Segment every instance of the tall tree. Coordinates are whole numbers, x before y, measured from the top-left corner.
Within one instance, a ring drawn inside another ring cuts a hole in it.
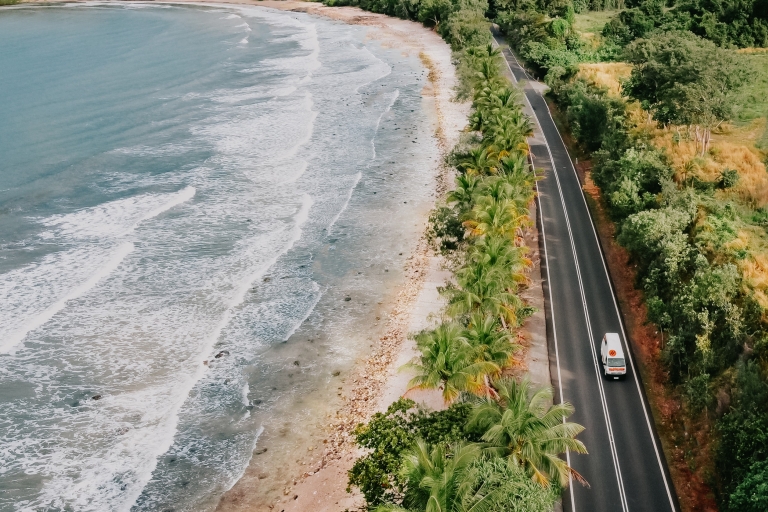
[[[650,111],[657,121],[682,125],[692,125],[696,127],[696,138],[701,155],[707,151],[713,127],[731,118],[734,104],[734,94],[749,77],[748,67],[743,65],[739,55],[720,48],[711,42],[698,37],[689,32],[670,32],[647,39],[636,40],[626,48],[626,59],[635,65],[631,75],[623,86],[626,94],[640,101],[644,108]]]
[[[462,392],[481,394],[485,392],[483,374],[497,374],[499,370],[498,365],[488,361],[477,361],[473,356],[472,350],[467,341],[463,336],[462,328],[454,323],[444,323],[434,330],[425,331],[416,337],[417,347],[421,354],[418,360],[407,364],[406,367],[416,370],[417,374],[409,383],[410,388],[431,389],[442,388],[443,398],[447,404],[456,400]]]
[[[587,453],[586,447],[575,437],[584,430],[584,426],[564,421],[574,411],[573,406],[568,403],[552,405],[552,388],[545,388],[532,393],[528,379],[518,382],[511,378],[504,378],[494,383],[500,399],[484,399],[475,407],[468,426],[484,432],[483,439],[493,453],[506,457],[523,467],[534,480],[546,487],[553,478],[563,486],[567,485],[571,476],[583,483],[587,482],[559,456],[569,450],[578,453]]]

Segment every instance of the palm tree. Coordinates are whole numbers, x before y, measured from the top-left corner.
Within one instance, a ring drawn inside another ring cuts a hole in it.
[[[467,476],[472,465],[481,455],[481,450],[477,445],[460,443],[455,446],[448,457],[444,448],[440,445],[433,447],[419,439],[404,458],[402,473],[407,483],[407,488],[403,503],[408,509],[390,505],[384,505],[376,509],[376,512],[387,512],[411,510],[429,512],[482,512],[484,503],[491,497],[478,491]]]
[[[494,147],[478,147],[470,149],[468,153],[458,158],[457,166],[463,173],[477,176],[488,175],[495,172],[495,167],[498,163],[498,156]]]
[[[470,316],[470,321],[465,333],[465,337],[472,348],[472,356],[475,361],[491,361],[501,369],[495,374],[484,374],[483,378],[487,396],[498,396],[491,384],[490,379],[500,377],[501,370],[510,366],[512,362],[514,354],[521,346],[512,342],[510,334],[506,330],[502,330],[498,320],[496,317],[477,312]]]
[[[532,187],[535,179],[529,169],[527,158],[527,148],[526,151],[518,151],[510,154],[499,161],[498,168],[498,175],[506,177],[514,176],[516,179],[515,183],[517,183],[521,186],[525,186]]]
[[[463,391],[477,394],[485,392],[482,375],[498,373],[499,369],[493,362],[473,360],[471,348],[463,336],[461,327],[454,323],[443,323],[434,330],[425,331],[416,336],[417,348],[421,353],[420,360],[408,363],[404,367],[416,370],[417,374],[409,383],[409,388],[430,389],[441,388],[443,397],[446,403],[452,403]]]
[[[525,256],[529,249],[525,246],[515,246],[507,237],[493,236],[487,236],[480,239],[470,247],[468,254],[468,260],[473,263],[479,263],[499,270],[505,277],[505,282],[510,281],[516,285],[525,284],[529,281],[525,271],[532,266],[532,261]]]
[[[484,143],[500,148],[506,153],[511,151],[524,152],[528,152],[528,145],[526,139],[532,135],[532,130],[529,122],[526,118],[518,119],[513,119],[503,118],[498,115],[485,120],[487,129],[485,130],[483,139]]]
[[[506,199],[498,200],[489,196],[482,196],[477,199],[475,206],[469,213],[469,219],[463,223],[469,230],[471,236],[504,236],[513,239],[519,228],[529,223],[528,212],[513,201]]]
[[[524,307],[522,300],[515,294],[508,291],[503,275],[498,269],[481,264],[475,263],[466,266],[456,273],[458,287],[447,287],[444,292],[449,295],[447,313],[455,318],[465,317],[477,311],[499,318],[505,329],[508,324],[516,325],[518,318],[518,310]]]
[[[564,421],[574,410],[570,403],[550,405],[553,397],[551,388],[545,388],[530,394],[530,383],[527,378],[520,382],[510,378],[504,378],[493,383],[499,395],[499,400],[483,399],[474,408],[468,426],[484,432],[482,437],[491,452],[508,458],[513,462],[522,466],[534,480],[546,487],[555,478],[563,487],[567,485],[571,477],[587,485],[583,477],[558,456],[568,450],[580,453],[588,453],[583,443],[574,438],[585,429],[581,425]]]
[[[475,176],[463,174],[456,177],[455,181],[456,187],[453,191],[449,192],[447,199],[447,203],[457,203],[461,212],[465,211],[469,209],[473,201],[473,197],[478,187],[480,180]]]
[[[469,324],[464,335],[472,350],[472,357],[477,361],[491,361],[501,369],[508,367],[514,354],[521,347],[512,341],[510,334],[502,329],[498,318],[475,311],[470,317]],[[499,373],[486,375],[489,377],[498,377]]]

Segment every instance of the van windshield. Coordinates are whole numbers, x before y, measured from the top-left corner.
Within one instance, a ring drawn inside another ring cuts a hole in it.
[[[624,358],[608,358],[607,361],[607,365],[611,367],[625,366],[625,362]]]

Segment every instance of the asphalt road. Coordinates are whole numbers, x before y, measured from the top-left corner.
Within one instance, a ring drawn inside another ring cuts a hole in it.
[[[538,184],[539,224],[545,285],[547,328],[555,400],[572,402],[577,412],[568,420],[584,425],[587,429],[579,436],[589,451],[588,455],[569,454],[570,463],[590,484],[589,489],[575,482],[564,493],[563,504],[565,511],[594,512],[659,512],[679,510],[677,498],[669,476],[661,445],[653,428],[653,419],[629,348],[612,286],[600,246],[578,178],[566,148],[539,90],[501,39],[497,37],[515,80],[522,83],[527,101],[541,132],[530,140],[532,157],[535,167],[545,170],[545,176]],[[627,359],[631,360],[626,378],[618,381],[604,379],[599,363],[600,343],[605,332],[619,332]]]

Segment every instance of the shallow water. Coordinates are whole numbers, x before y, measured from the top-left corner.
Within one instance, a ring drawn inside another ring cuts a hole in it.
[[[437,154],[421,93],[427,78],[417,58],[366,39],[366,29],[299,14],[232,6],[92,5],[88,6],[8,9],[0,12],[0,364],[0,510],[209,510],[241,474],[261,441],[282,438],[284,448],[322,422],[321,411],[333,404],[334,372],[344,370],[369,347],[370,330],[364,327],[401,277],[402,266],[420,231]],[[269,463],[283,465],[277,454]]]

